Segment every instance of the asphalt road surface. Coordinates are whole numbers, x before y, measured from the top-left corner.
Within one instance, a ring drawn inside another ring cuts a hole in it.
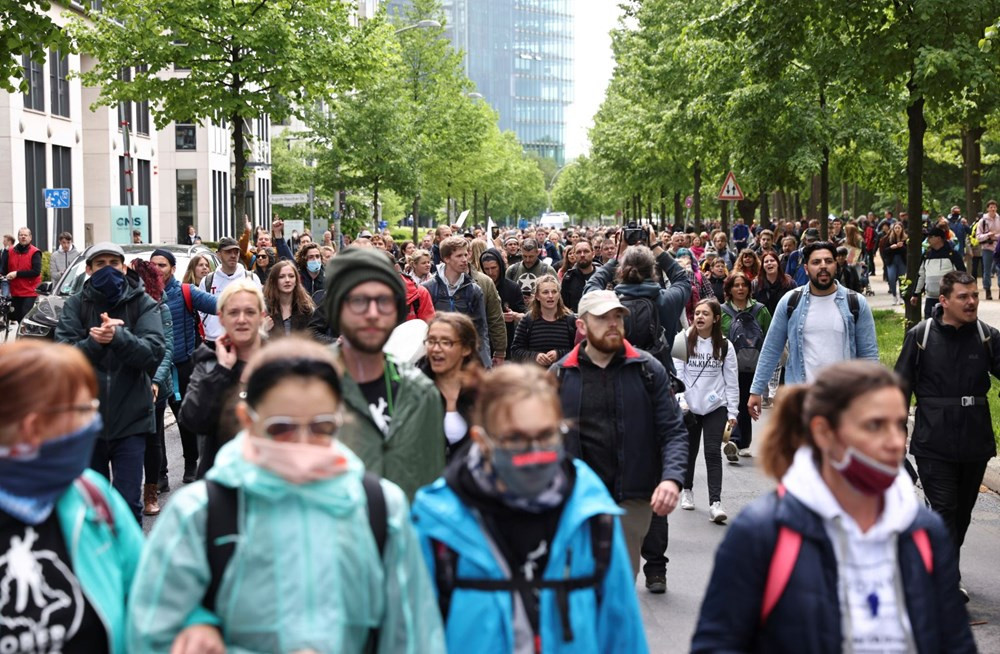
[[[636,586],[651,653],[672,654],[688,651],[702,601],[714,563],[714,554],[728,528],[708,521],[708,503],[704,462],[699,452],[694,485],[695,511],[676,510],[670,517],[669,563],[667,573],[668,589],[666,595],[652,595],[646,591],[641,573]],[[987,491],[981,493],[962,554],[963,579],[972,599],[969,606],[973,632],[981,652],[1000,652],[1000,587],[998,571],[1000,565],[1000,497]],[[722,501],[731,519],[747,504],[757,497],[772,490],[775,485],[760,472],[753,459],[742,459],[740,464],[724,464]],[[179,435],[168,410],[167,448],[171,489],[180,488],[183,465]],[[755,435],[759,435],[771,412],[765,409],[762,421],[755,425]],[[156,518],[145,517],[144,529],[148,532]],[[168,493],[161,496],[161,503],[170,502]]]

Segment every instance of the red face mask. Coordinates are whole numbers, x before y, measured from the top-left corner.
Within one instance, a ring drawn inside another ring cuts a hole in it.
[[[853,488],[866,495],[881,495],[892,485],[899,473],[900,466],[887,466],[868,456],[863,454],[854,447],[848,447],[842,461],[838,462],[831,459],[831,465]]]

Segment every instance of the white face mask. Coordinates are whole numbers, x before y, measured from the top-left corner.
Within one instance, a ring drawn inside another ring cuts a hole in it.
[[[339,440],[334,439],[328,447],[298,442],[282,442],[247,434],[244,442],[243,455],[247,461],[271,472],[292,484],[299,485],[332,478],[348,470],[348,459],[343,453],[343,447]]]

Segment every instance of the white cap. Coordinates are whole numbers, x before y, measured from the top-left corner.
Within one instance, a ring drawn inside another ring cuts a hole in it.
[[[620,309],[624,310],[626,314],[630,313],[628,309],[622,305],[616,293],[609,290],[599,290],[588,293],[582,297],[578,305],[578,314],[581,316],[585,314],[589,314],[597,316],[601,316],[615,309]]]

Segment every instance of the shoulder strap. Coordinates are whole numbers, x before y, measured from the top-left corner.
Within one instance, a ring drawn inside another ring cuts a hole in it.
[[[365,472],[362,482],[366,497],[369,521],[378,549],[380,560],[384,555],[385,547],[387,539],[388,527],[387,509],[384,494],[382,490],[379,477],[373,473]]]
[[[440,541],[431,539],[430,543],[435,564],[435,585],[437,589],[439,608],[443,623],[447,623],[450,607],[451,599],[455,586],[457,563],[457,552]]]
[[[227,538],[238,534],[238,490],[210,480],[205,480],[208,499],[206,517],[206,537],[205,541],[210,574],[210,580],[203,599],[203,606],[210,611],[215,611],[216,598],[223,574],[235,551],[235,539]],[[227,539],[220,544],[219,539]]]
[[[986,350],[989,358],[988,365],[992,365],[992,346],[991,339],[988,328],[981,320],[977,320],[977,328],[979,333],[980,339]]]
[[[849,309],[855,323],[857,323],[860,312],[860,303],[857,292],[848,289],[848,303]]]
[[[750,306],[749,311],[750,315],[755,319],[764,305],[760,302],[756,302]]]
[[[921,556],[922,561],[928,574],[933,574],[934,570],[933,561],[933,553],[932,548],[926,528],[919,528],[912,533],[912,538]]]
[[[655,382],[653,374],[649,369],[646,361],[644,359],[641,363],[641,375],[644,386],[651,400],[651,402],[656,391]]]
[[[610,514],[598,514],[590,518],[592,554],[595,562],[594,573],[596,581],[594,588],[599,607],[603,599],[603,582],[610,565],[614,528],[614,516]]]
[[[792,292],[787,305],[786,318],[790,319],[802,298],[803,291],[801,287],[793,291]]]
[[[205,279],[205,289],[207,293],[212,293],[212,285],[214,281],[214,272],[210,272]]]
[[[116,532],[114,517],[106,498],[99,488],[91,481],[81,474],[74,482],[75,487],[84,500],[88,507],[94,510],[100,522],[106,524],[111,530],[113,534]]]
[[[182,294],[185,306],[188,312],[193,314],[194,313],[192,297],[191,285],[187,283],[181,283],[182,290]]]
[[[786,526],[782,526],[779,530],[777,540],[770,563],[767,576],[761,610],[760,623],[765,623],[779,600],[785,589],[795,566],[802,542],[802,535]],[[779,485],[777,492],[779,499],[785,495],[785,486]]]
[[[930,331],[930,324],[932,319],[929,318],[922,321],[917,325],[916,329],[921,330],[922,328],[922,333],[918,331],[917,344],[920,351],[926,349]]]
[[[722,312],[734,319],[736,318],[737,312],[733,308],[729,306],[728,302],[721,304],[721,308]]]

